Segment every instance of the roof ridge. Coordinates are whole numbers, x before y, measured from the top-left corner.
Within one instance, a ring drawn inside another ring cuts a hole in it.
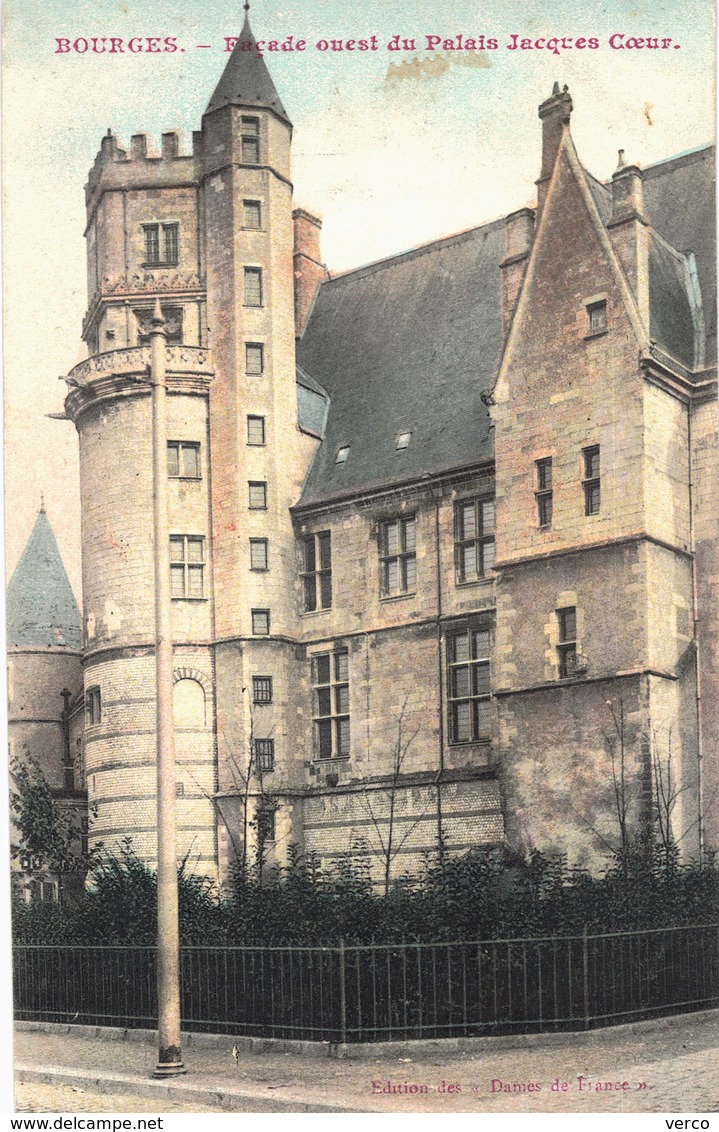
[[[484,229],[488,229],[505,224],[505,217],[499,217],[468,229],[464,229],[450,235],[437,238],[425,244],[420,245],[345,271],[337,273],[322,281],[322,288],[332,283],[345,281],[353,277],[369,275],[400,262],[405,262],[411,259],[440,249],[440,245],[445,247],[454,243],[459,243]]]

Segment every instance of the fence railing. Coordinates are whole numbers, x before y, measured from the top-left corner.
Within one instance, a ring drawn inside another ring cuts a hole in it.
[[[183,947],[181,954],[182,1025],[186,1030],[335,1042],[352,1042],[588,1029],[655,1016],[719,1007],[719,924],[654,930],[559,937],[461,942],[300,946]],[[155,1027],[157,1014],[154,947],[20,945],[14,948],[15,1012],[18,1019],[125,1027]]]

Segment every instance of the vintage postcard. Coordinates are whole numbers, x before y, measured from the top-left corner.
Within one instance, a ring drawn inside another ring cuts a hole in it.
[[[7,0],[4,13],[4,390],[12,964],[17,1111],[33,1113],[146,1113],[137,1128],[196,1112],[667,1114],[670,1120],[719,1110],[719,871],[719,587],[713,10],[710,0],[578,2],[285,2]]]

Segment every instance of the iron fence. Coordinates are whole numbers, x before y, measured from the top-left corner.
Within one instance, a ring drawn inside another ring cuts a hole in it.
[[[448,942],[319,946],[183,947],[181,954],[182,1025],[186,1030],[335,1042],[354,1042],[587,1029],[646,1018],[719,1006],[719,924],[563,937]],[[150,947],[20,945],[14,948],[14,987],[16,1016],[21,1019],[125,1027],[156,1026],[155,949]]]

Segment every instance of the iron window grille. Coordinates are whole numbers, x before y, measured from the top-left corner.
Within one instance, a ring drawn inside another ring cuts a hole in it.
[[[538,522],[540,527],[547,527],[551,525],[553,514],[553,487],[552,458],[543,458],[535,461],[536,479],[536,488],[535,493]]]
[[[601,500],[600,477],[600,448],[598,444],[582,449],[583,465],[583,476],[582,483],[584,495],[585,516],[599,513]]]
[[[338,650],[331,653],[320,654],[312,658],[313,708],[314,739],[316,756],[322,760],[350,756],[349,673],[348,650]]]
[[[274,771],[275,756],[274,749],[274,739],[270,738],[254,739],[254,750],[255,762],[257,770],[260,774],[269,773]]]
[[[486,576],[493,567],[495,555],[495,506],[493,500],[485,499],[459,500],[455,505],[455,557],[456,577],[459,582],[472,581]]]
[[[447,633],[447,653],[449,741],[455,744],[486,740],[490,738],[490,632],[487,626],[469,626]]]
[[[205,597],[204,586],[205,556],[205,540],[203,536],[183,535],[172,535],[170,539],[170,555],[171,595],[173,599],[201,599]]]
[[[414,592],[416,588],[416,517],[413,515],[382,522],[380,532],[380,590],[382,596],[393,596],[406,593]]]
[[[149,266],[170,265],[176,265],[179,261],[179,223],[155,223],[143,225],[145,264]]]
[[[560,678],[567,678],[573,676],[577,671],[577,640],[576,607],[566,607],[557,610],[559,642],[557,646]]]
[[[201,479],[200,460],[200,447],[199,443],[169,441],[167,446],[168,474],[170,478]]]
[[[258,704],[268,704],[272,702],[273,696],[273,682],[271,676],[253,676],[253,703]]]
[[[303,609],[307,612],[330,608],[332,604],[331,539],[331,534],[328,530],[304,537],[301,541],[301,575],[303,590]]]

